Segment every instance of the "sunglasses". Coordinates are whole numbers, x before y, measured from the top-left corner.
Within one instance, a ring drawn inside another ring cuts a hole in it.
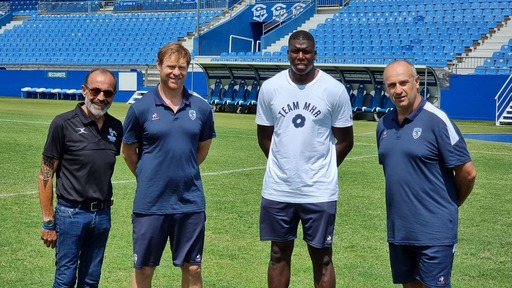
[[[86,85],[83,86],[90,92],[93,97],[98,97],[102,92],[105,98],[112,98],[115,94],[115,92],[111,90],[103,90],[99,88],[90,88]]]

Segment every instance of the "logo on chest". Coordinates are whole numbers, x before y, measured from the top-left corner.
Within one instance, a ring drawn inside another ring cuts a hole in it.
[[[422,131],[422,128],[414,128],[414,131],[413,129],[412,135],[414,139],[418,139],[421,135]]]
[[[110,142],[115,142],[117,138],[117,132],[111,128],[109,128],[109,135],[107,136]]]
[[[196,111],[194,110],[190,110],[189,112],[189,116],[191,120],[195,120],[197,116]]]
[[[84,127],[80,127],[82,128],[75,128],[77,131],[78,136],[80,134],[85,134],[89,133],[85,130],[86,128]]]
[[[313,117],[316,118],[322,114],[318,107],[306,101],[302,106],[297,100],[280,108],[277,112],[280,117],[285,117],[292,112],[299,110],[307,113],[305,114],[309,114]],[[306,122],[306,118],[302,113],[298,113],[300,114],[295,114],[292,120],[293,125],[297,128],[303,128]]]

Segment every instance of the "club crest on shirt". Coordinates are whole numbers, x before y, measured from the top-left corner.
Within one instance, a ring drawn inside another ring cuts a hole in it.
[[[421,135],[422,131],[422,128],[414,128],[412,135],[414,139],[418,139]]]
[[[190,110],[189,112],[189,116],[191,120],[195,120],[196,118],[196,111],[194,110]]]
[[[116,131],[111,128],[109,128],[109,135],[107,136],[110,142],[115,142],[117,137],[117,135]]]

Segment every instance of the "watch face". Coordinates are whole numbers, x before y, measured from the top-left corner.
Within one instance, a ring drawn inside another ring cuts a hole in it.
[[[54,224],[54,220],[47,220],[43,222],[44,225],[49,226],[53,226]]]

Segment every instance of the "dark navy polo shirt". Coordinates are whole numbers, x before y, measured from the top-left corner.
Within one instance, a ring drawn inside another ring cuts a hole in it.
[[[133,212],[145,214],[169,214],[189,212],[199,212],[205,210],[205,199],[197,156],[198,142],[203,142],[215,137],[212,107],[201,97],[190,93],[185,88],[182,102],[176,113],[162,100],[157,88],[147,93],[129,108],[124,123],[124,134],[123,142],[130,144],[139,144],[138,149],[139,158],[136,167],[137,186],[135,195]]]
[[[111,178],[116,160],[116,156],[120,154],[121,141],[123,136],[122,123],[107,113],[101,131],[97,125],[85,112],[81,107],[85,103],[78,103],[75,109],[56,116],[50,125],[47,140],[42,154],[60,161],[56,171],[56,191],[57,197],[77,201],[103,201],[110,200],[112,196],[112,189]]]
[[[453,167],[469,162],[471,158],[461,133],[457,127],[447,116],[444,112],[423,100],[415,110],[399,124],[396,109],[383,117],[379,122],[377,128],[377,139],[379,163],[383,165],[386,182],[386,197],[388,242],[397,244],[420,245],[450,245],[457,242],[458,215],[457,194],[454,178]]]

